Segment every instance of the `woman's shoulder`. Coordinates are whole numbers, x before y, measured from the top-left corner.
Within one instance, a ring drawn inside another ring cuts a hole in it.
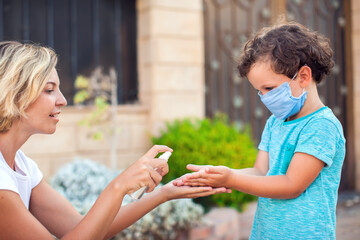
[[[16,154],[16,163],[20,169],[24,171],[24,170],[29,172],[30,173],[31,173],[38,170],[38,166],[36,162],[27,156],[26,157],[25,153],[20,150],[18,150]]]

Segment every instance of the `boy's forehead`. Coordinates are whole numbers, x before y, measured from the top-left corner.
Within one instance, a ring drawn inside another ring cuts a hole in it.
[[[284,75],[276,73],[273,69],[272,70],[271,63],[268,61],[258,61],[253,64],[247,76],[247,77],[251,83],[256,89],[260,89],[261,88],[275,85],[286,80]]]
[[[269,72],[275,73],[272,69],[269,61],[256,61],[251,67],[248,75],[252,74],[252,75],[256,74],[257,76],[258,74],[271,73]]]

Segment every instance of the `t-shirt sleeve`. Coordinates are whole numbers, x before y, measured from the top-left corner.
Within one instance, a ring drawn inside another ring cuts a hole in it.
[[[19,192],[16,183],[12,177],[10,176],[8,172],[6,172],[2,167],[4,166],[1,166],[0,169],[0,190],[10,190],[19,194]]]
[[[341,138],[341,134],[335,124],[331,121],[327,119],[318,119],[311,122],[305,126],[301,133],[299,137],[298,143],[295,149],[295,152],[300,152],[308,154],[313,156],[324,162],[327,165],[324,167],[331,167],[332,163],[337,150],[337,144]]]
[[[32,159],[28,158],[26,159],[28,159],[30,176],[31,176],[31,188],[33,188],[37,186],[39,184],[43,177],[43,175],[38,166]]]
[[[262,133],[261,140],[258,146],[258,149],[261,150],[268,152],[269,152],[269,148],[270,138],[271,137],[270,133],[271,133],[270,129],[272,124],[274,120],[274,116],[271,116],[267,121],[265,125],[264,129]]]
[[[31,180],[31,189],[35,187],[39,184],[43,177],[43,175],[35,161],[28,157],[20,150],[19,149],[19,153],[28,172],[28,173],[31,177],[30,182]]]

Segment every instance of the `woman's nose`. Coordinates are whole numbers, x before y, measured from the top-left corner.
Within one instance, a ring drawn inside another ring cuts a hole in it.
[[[68,105],[67,104],[67,102],[65,98],[61,92],[59,90],[59,96],[57,100],[57,105],[64,106]]]

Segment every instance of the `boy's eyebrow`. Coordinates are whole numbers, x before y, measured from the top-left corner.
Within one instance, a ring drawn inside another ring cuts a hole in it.
[[[268,88],[274,88],[274,85],[272,84],[265,84],[260,87],[261,88],[263,89]]]

